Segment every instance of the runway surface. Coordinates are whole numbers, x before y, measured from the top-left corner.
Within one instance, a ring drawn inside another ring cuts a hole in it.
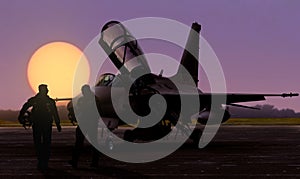
[[[36,169],[36,159],[32,139],[32,131],[21,128],[0,128],[0,178],[128,178],[132,177],[143,178],[194,178],[245,178],[249,177],[256,178],[263,178],[267,177],[276,178],[293,178],[300,177],[300,126],[222,126],[213,140],[208,146],[203,149],[194,148],[191,143],[187,142],[175,152],[164,158],[150,163],[136,164],[121,162],[102,155],[97,169],[90,168],[91,155],[88,142],[86,145],[86,149],[80,159],[79,165],[77,170],[73,169],[67,162],[71,157],[71,152],[75,139],[74,134],[75,128],[70,127],[64,128],[60,134],[53,127],[52,153],[49,165],[49,171],[42,173]]]

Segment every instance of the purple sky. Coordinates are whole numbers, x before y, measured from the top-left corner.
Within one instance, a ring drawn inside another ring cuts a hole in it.
[[[214,49],[223,67],[227,84],[228,92],[261,93],[300,92],[299,74],[300,60],[300,1],[294,0],[285,1],[267,0],[260,0],[242,1],[236,0],[200,1],[196,0],[190,1],[125,1],[108,1],[104,2],[96,1],[84,1],[78,2],[70,0],[56,0],[39,2],[31,0],[22,1],[12,0],[0,0],[1,41],[0,45],[1,53],[0,80],[2,84],[0,91],[0,109],[19,109],[26,100],[34,94],[28,85],[26,71],[28,61],[35,50],[44,44],[55,41],[64,41],[69,42],[83,49],[99,32],[103,24],[110,20],[127,20],[132,18],[153,16],[174,19],[190,26],[192,22],[196,21],[202,24],[203,29],[201,33]],[[274,105],[279,108],[291,108],[300,112],[300,99],[273,99],[269,98],[266,102]]]

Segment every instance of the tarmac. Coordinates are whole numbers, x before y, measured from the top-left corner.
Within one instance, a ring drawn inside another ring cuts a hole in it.
[[[201,149],[196,148],[188,141],[172,154],[162,159],[153,162],[145,163],[128,163],[115,160],[103,155],[100,156],[99,168],[90,168],[91,155],[90,146],[86,141],[85,150],[81,157],[78,165],[78,169],[73,169],[67,162],[71,157],[71,153],[75,138],[75,127],[63,127],[62,132],[58,133],[54,127],[53,130],[51,151],[51,157],[49,163],[49,169],[45,172],[41,172],[35,168],[37,163],[32,138],[32,131],[20,127],[0,128],[0,178],[133,178],[131,177],[140,178],[300,178],[300,126],[296,125],[287,125],[283,126],[277,125],[250,126],[240,125],[224,125],[219,130],[217,134],[211,142],[205,148]]]

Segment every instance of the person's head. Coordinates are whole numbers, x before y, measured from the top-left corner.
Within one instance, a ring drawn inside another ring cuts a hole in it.
[[[87,96],[92,94],[92,92],[89,85],[85,84],[87,85],[83,85],[81,89],[82,93],[83,96]]]
[[[38,88],[40,94],[47,95],[48,91],[47,85],[45,84],[40,84]]]

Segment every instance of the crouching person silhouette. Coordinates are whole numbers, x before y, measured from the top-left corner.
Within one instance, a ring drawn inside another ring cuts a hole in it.
[[[54,119],[59,133],[61,130],[60,121],[57,110],[56,105],[54,100],[47,95],[48,91],[47,85],[41,84],[38,88],[39,92],[35,96],[30,98],[23,106],[19,114],[18,120],[22,123],[22,118],[28,109],[32,106],[31,115],[30,117],[32,122],[33,138],[34,143],[38,161],[37,168],[40,170],[44,171],[48,169],[48,163],[50,155],[50,150],[52,130],[52,124]]]

